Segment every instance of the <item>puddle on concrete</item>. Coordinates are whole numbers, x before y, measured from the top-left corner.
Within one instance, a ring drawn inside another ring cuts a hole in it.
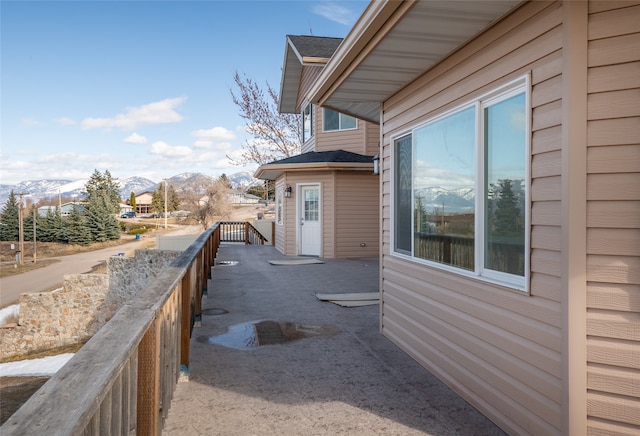
[[[239,262],[237,261],[218,261],[217,260],[216,265],[225,266],[234,266],[239,264]]]
[[[205,315],[209,315],[216,316],[226,314],[228,313],[228,311],[224,309],[220,308],[211,308],[209,309],[203,309],[202,312]]]
[[[309,325],[286,322],[281,322],[269,320],[264,320],[260,321],[253,321],[235,325],[229,327],[227,333],[214,336],[201,336],[196,338],[197,342],[221,345],[230,348],[245,350],[261,346],[270,345],[281,344],[306,338],[321,336],[328,337],[336,335],[338,330],[331,326],[325,326]]]

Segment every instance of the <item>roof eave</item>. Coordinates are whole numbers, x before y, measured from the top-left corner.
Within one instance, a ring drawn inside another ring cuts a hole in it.
[[[356,171],[364,171],[369,170],[373,172],[373,163],[353,162],[315,162],[311,163],[301,163],[279,164],[266,164],[259,167],[254,174],[254,177],[263,180],[275,180],[285,172],[295,172],[337,170],[343,171],[347,170]]]
[[[400,2],[393,0],[378,0],[370,3],[307,93],[308,99],[311,103],[336,110],[376,124],[380,123],[380,116],[382,104],[421,75],[461,48],[478,35],[519,6],[523,0],[504,0],[500,2],[478,0],[473,2],[447,3],[411,0]],[[383,61],[390,47],[383,47],[391,41],[397,43],[404,38],[406,43],[403,47],[402,58],[411,61],[401,68],[390,69]],[[409,32],[422,35],[429,19],[442,21],[442,7],[449,25],[440,26],[439,34],[433,34],[434,30],[430,28],[430,44],[424,44],[420,38],[414,38]]]

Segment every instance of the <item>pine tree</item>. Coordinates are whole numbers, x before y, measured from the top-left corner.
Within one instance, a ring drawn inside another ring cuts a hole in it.
[[[91,244],[92,240],[91,233],[87,226],[87,218],[74,206],[69,216],[66,221],[67,226],[68,242],[71,244],[75,244],[85,246]]]
[[[130,197],[129,204],[132,208],[135,213],[136,209],[136,196],[134,192],[133,191],[130,193]]]
[[[104,200],[97,198],[105,198],[109,213],[115,214],[119,212],[119,205],[120,201],[119,194],[119,185],[117,181],[113,179],[109,171],[105,170],[104,176],[96,169],[85,186],[86,196],[86,202],[91,203],[92,201],[101,202]]]
[[[85,207],[85,215],[87,219],[87,225],[92,237],[92,240],[96,242],[103,242],[109,240],[119,239],[120,235],[119,224],[114,215],[119,212],[119,185],[112,177],[107,169],[103,175],[98,170],[94,170],[94,172],[85,186],[87,197]]]
[[[61,216],[61,211],[57,205],[54,210],[50,208],[41,223],[38,235],[38,240],[45,242],[67,242],[66,231],[65,224]]]
[[[165,186],[163,181],[158,187],[152,194],[152,209],[156,212],[160,213],[165,211]],[[172,185],[168,185],[166,194],[167,200],[167,206],[166,210],[169,212],[177,211],[180,205],[180,201],[177,193]]]
[[[10,194],[2,210],[2,216],[0,222],[0,240],[7,241],[17,241],[19,238],[19,201],[13,190],[11,190]]]
[[[117,220],[112,212],[112,204],[108,194],[105,190],[101,192],[95,192],[85,206],[85,213],[87,220],[87,225],[91,234],[93,241],[98,242],[105,242],[103,241],[118,239],[120,235],[119,225]]]
[[[510,236],[517,235],[520,231],[520,226],[519,222],[520,212],[518,205],[518,197],[513,193],[512,184],[512,180],[508,179],[499,180],[499,195],[496,204],[494,223],[496,235]]]

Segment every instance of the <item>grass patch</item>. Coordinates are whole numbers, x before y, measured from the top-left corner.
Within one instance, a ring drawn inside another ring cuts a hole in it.
[[[29,271],[47,266],[51,264],[59,262],[59,259],[45,259],[36,262],[36,265],[31,261],[27,261],[22,265],[15,263],[6,263],[0,264],[0,278],[23,273]]]
[[[4,363],[17,361],[34,359],[68,353],[75,353],[83,347],[84,343],[77,344],[73,344],[41,351],[31,352],[19,355],[12,356],[4,359],[0,359],[0,363]]]

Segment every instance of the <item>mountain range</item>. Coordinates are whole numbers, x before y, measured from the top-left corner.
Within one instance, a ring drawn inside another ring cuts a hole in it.
[[[30,202],[61,197],[83,199],[86,184],[89,178],[78,180],[55,180],[47,179],[23,181],[15,185],[0,184],[0,208],[5,204],[12,190],[16,194],[25,193]],[[124,201],[130,197],[131,192],[137,194],[147,191],[155,191],[162,181],[156,182],[146,178],[136,176],[118,180],[120,185],[120,196]],[[204,186],[216,178],[200,173],[182,173],[167,179],[168,184],[175,187],[178,191],[187,187],[198,186]],[[245,171],[226,176],[235,189],[244,189],[261,182],[254,178],[250,172]]]

